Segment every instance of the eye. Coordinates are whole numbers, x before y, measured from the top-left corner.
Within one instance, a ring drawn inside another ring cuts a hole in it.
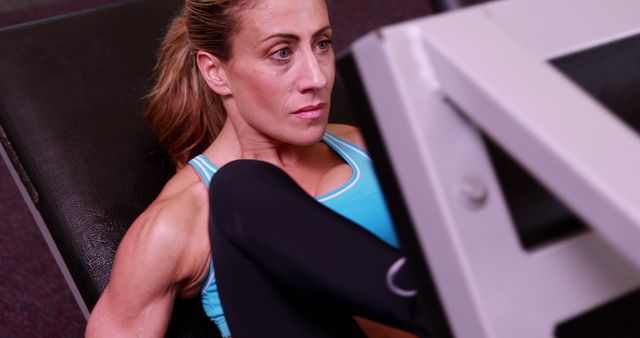
[[[291,56],[291,49],[288,47],[284,48],[282,48],[278,50],[271,54],[271,57],[275,59],[280,61],[284,61],[290,58]]]
[[[318,42],[317,47],[320,52],[325,52],[331,49],[332,41],[328,39]]]

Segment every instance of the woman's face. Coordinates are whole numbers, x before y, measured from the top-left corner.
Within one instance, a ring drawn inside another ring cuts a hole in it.
[[[281,142],[297,145],[309,145],[319,141],[325,131],[330,105],[330,97],[335,75],[334,54],[331,43],[331,31],[325,0],[259,0],[241,12],[239,31],[231,38],[232,57],[224,66],[228,86],[231,93],[229,116],[241,137],[250,138],[256,141]]]

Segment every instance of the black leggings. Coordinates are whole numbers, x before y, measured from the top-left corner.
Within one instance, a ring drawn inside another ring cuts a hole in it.
[[[242,160],[227,164],[218,171],[212,180],[210,192],[211,213],[209,230],[215,271],[221,299],[233,338],[280,337],[366,337],[352,318],[355,314],[389,325],[415,332],[422,337],[427,337],[424,316],[417,304],[416,297],[398,296],[388,288],[386,280],[389,267],[402,258],[401,253],[383,242],[364,229],[322,205],[306,193],[282,170],[265,162],[248,160]],[[405,289],[413,289],[408,270],[402,267],[394,277],[395,284]]]

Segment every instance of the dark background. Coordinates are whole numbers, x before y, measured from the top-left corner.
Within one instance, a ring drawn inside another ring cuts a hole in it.
[[[6,165],[0,160],[0,337],[82,337],[86,323],[57,266],[44,240],[30,214]],[[421,16],[431,13],[431,7],[428,0],[328,0],[334,28],[334,42],[337,53],[342,50],[358,37],[380,26]],[[124,0],[0,0],[0,29],[6,27],[120,2]]]

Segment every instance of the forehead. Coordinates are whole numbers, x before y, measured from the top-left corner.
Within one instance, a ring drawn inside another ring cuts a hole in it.
[[[315,33],[318,29],[329,24],[328,14],[325,0],[259,0],[242,10],[240,17],[240,29],[239,34],[252,37],[258,40],[265,38],[275,33],[291,33],[302,36]]]

